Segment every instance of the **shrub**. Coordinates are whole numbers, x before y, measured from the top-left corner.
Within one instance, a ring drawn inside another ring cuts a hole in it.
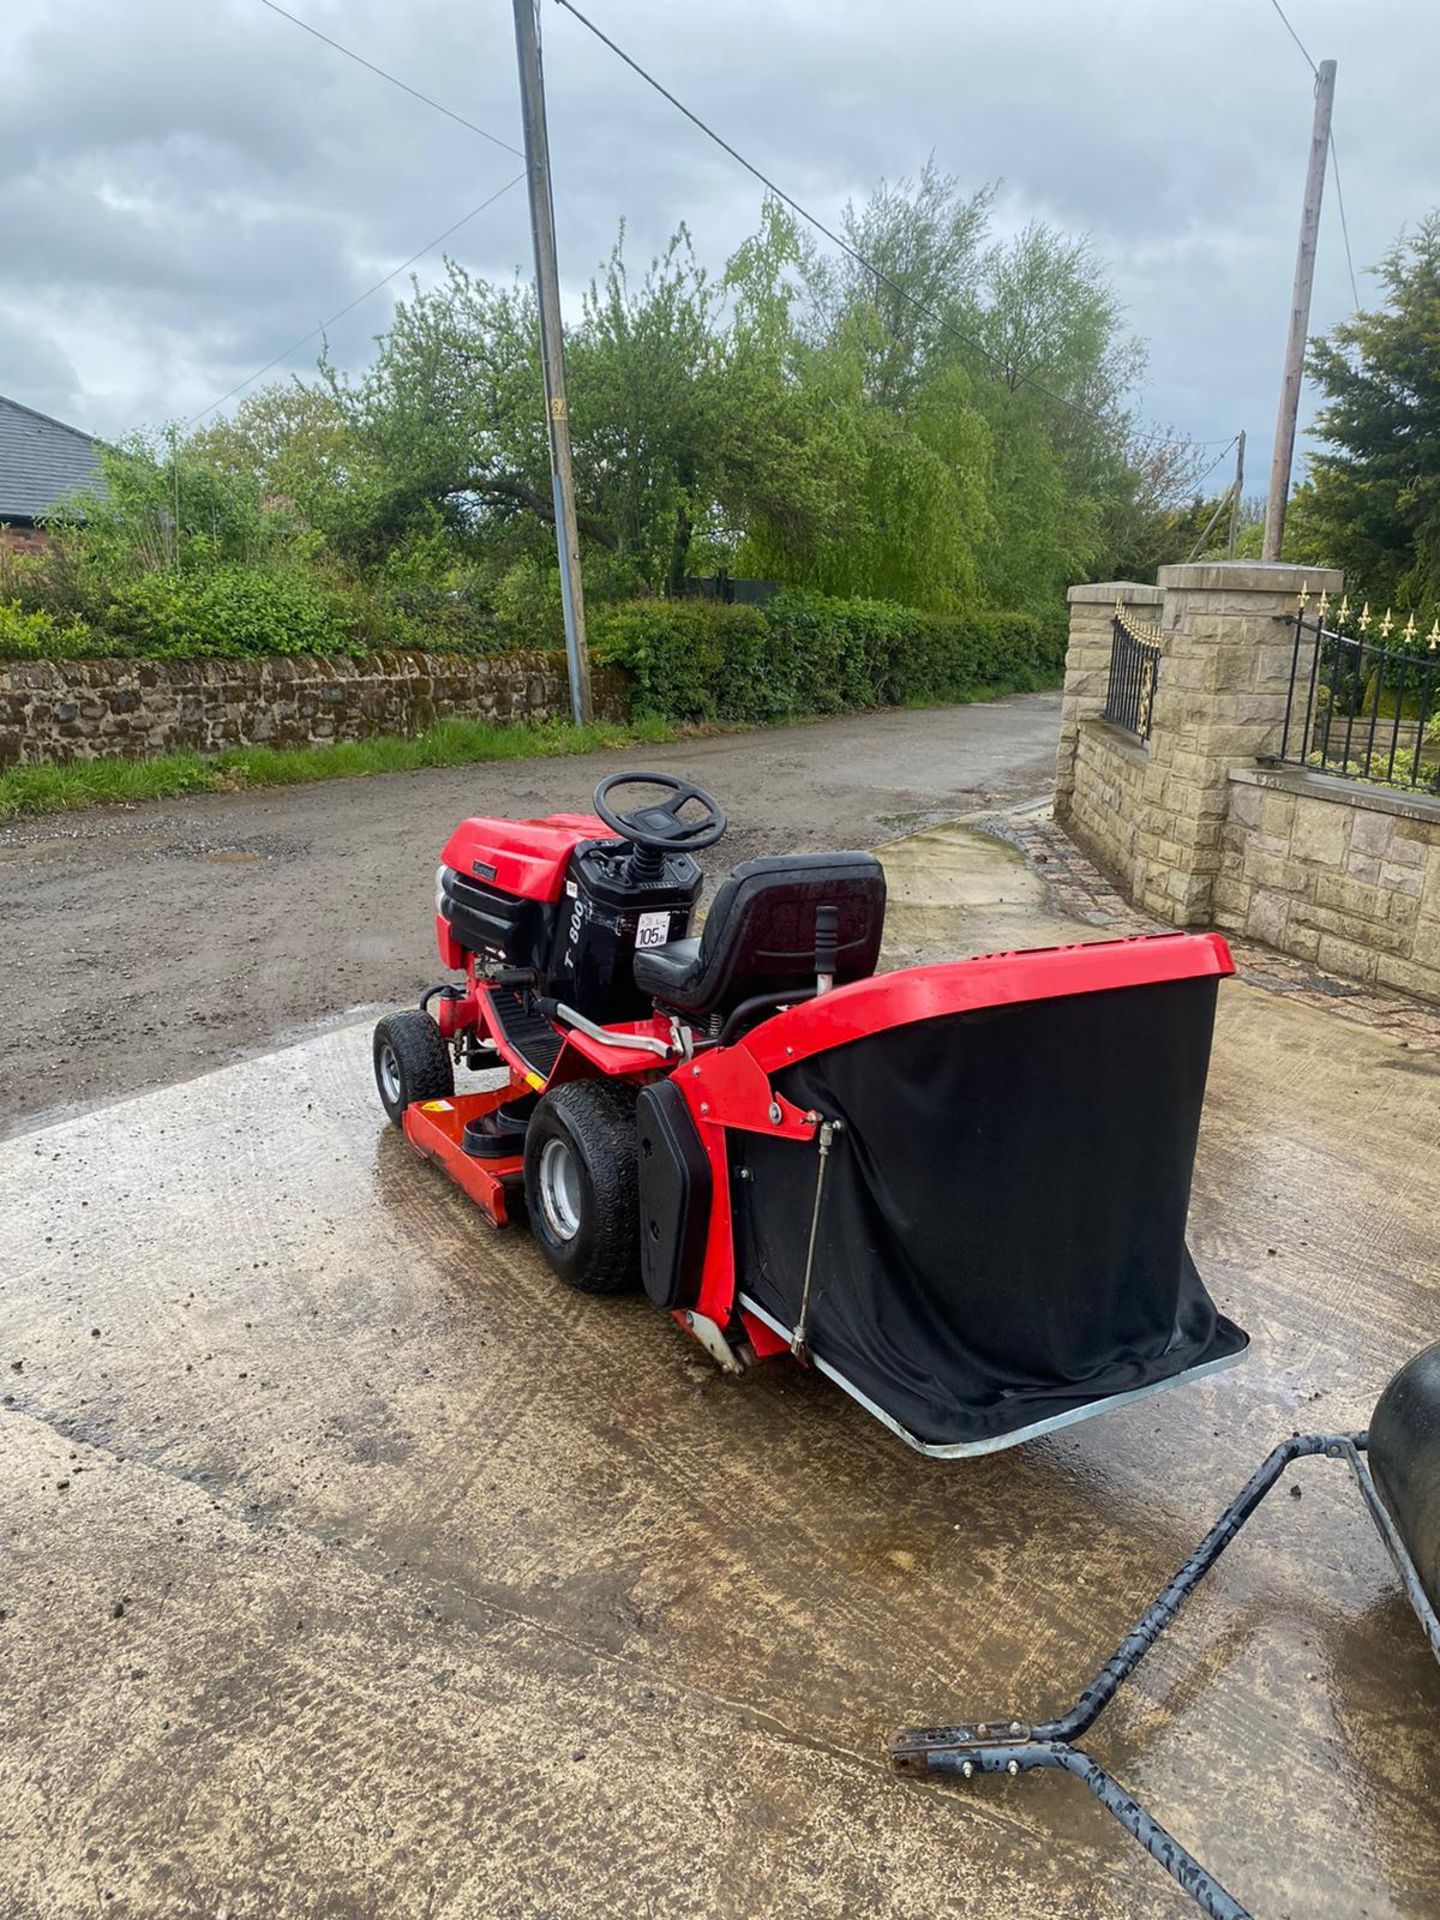
[[[633,711],[689,720],[769,718],[790,709],[782,704],[768,711],[776,692],[766,685],[763,670],[769,648],[767,624],[758,609],[684,600],[675,602],[639,601],[593,611],[587,634],[595,661],[620,663],[631,676]]]
[[[43,610],[25,611],[17,601],[0,601],[0,659],[22,660],[70,657],[106,651],[104,643],[79,620],[64,621]]]
[[[596,659],[621,664],[631,676],[633,710],[683,720],[774,721],[810,714],[964,699],[986,691],[1028,689],[1055,683],[1063,672],[1065,629],[1063,614],[1050,620],[1023,613],[930,614],[886,602],[785,593],[760,608],[700,602],[639,602],[594,611],[589,634]]]
[[[364,643],[343,620],[336,598],[307,574],[291,571],[267,571],[237,566],[223,566],[195,574],[164,570],[141,574],[117,587],[104,617],[115,651],[165,657],[186,657],[316,653],[358,650]]]

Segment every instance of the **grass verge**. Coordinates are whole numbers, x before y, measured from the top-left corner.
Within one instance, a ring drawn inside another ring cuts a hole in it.
[[[676,729],[665,722],[646,718],[627,725],[602,722],[581,728],[561,723],[503,726],[456,719],[441,722],[415,738],[387,736],[324,747],[285,750],[260,747],[235,748],[211,757],[187,752],[137,760],[99,759],[60,766],[19,766],[0,773],[0,819],[178,796],[198,792],[234,792],[252,788],[305,784],[333,779],[513,759],[575,755],[643,743],[659,744],[676,738]]]

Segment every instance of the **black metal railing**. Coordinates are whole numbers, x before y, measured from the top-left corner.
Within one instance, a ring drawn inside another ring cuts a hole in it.
[[[1377,622],[1366,605],[1355,615],[1346,598],[1332,609],[1324,594],[1312,614],[1304,594],[1296,616],[1286,716],[1279,761],[1346,778],[1416,790],[1440,791],[1440,620],[1422,635],[1413,617],[1400,629],[1389,611]]]
[[[1162,649],[1156,637],[1139,630],[1122,608],[1117,607],[1113,620],[1112,648],[1104,716],[1108,721],[1127,730],[1144,742],[1150,739],[1154,698]]]

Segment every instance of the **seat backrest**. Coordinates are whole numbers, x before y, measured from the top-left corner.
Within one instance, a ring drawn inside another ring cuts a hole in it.
[[[816,909],[830,905],[836,912],[836,984],[870,976],[877,966],[883,932],[886,892],[884,871],[873,853],[844,851],[759,858],[738,865],[718,891],[703,927],[700,955],[706,1002],[712,1006],[815,981]]]

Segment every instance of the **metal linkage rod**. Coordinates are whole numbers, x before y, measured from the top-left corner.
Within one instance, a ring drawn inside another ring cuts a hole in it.
[[[1440,1626],[1361,1456],[1368,1436],[1356,1435],[1295,1435],[1274,1449],[1063,1717],[1034,1725],[1013,1719],[901,1730],[891,1742],[892,1761],[899,1771],[921,1776],[1005,1773],[1056,1770],[1072,1773],[1213,1920],[1251,1920],[1245,1908],[1092,1757],[1073,1743],[1090,1728],[1294,1459],[1319,1454],[1347,1460],[1434,1649],[1440,1656]]]
[[[1034,1738],[1070,1741],[1085,1733],[1182,1607],[1293,1460],[1330,1450],[1337,1442],[1332,1436],[1295,1435],[1275,1448],[1111,1656],[1063,1718],[1034,1727]]]

